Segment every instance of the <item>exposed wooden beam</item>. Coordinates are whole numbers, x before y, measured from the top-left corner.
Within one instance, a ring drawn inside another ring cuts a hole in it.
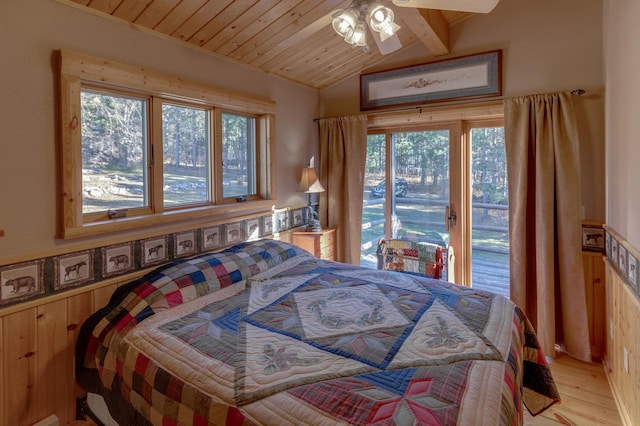
[[[399,17],[404,23],[422,42],[435,56],[449,54],[450,50],[449,24],[441,11],[429,9],[419,9],[400,7],[394,9],[395,15]]]

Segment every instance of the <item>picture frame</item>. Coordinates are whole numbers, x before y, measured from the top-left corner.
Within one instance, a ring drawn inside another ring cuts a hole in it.
[[[174,236],[174,258],[180,258],[187,257],[196,253],[196,246],[195,231],[193,230],[191,231],[176,233]]]
[[[618,241],[614,238],[612,238],[611,243],[611,254],[609,257],[609,259],[613,265],[617,268],[618,266],[619,259],[618,258]]]
[[[585,251],[601,252],[605,253],[605,231],[602,225],[586,224],[582,224],[582,250]]]
[[[627,255],[627,250],[621,243],[619,246],[619,259],[618,266],[621,274],[625,279],[628,278],[628,274],[627,263],[628,260]]]
[[[627,276],[629,283],[636,293],[640,294],[639,280],[638,269],[638,260],[629,250],[628,255],[628,272]]]
[[[298,209],[293,212],[292,219],[293,220],[292,227],[296,227],[304,225],[303,224],[303,210],[305,209]]]
[[[360,74],[360,107],[362,111],[386,108],[404,105],[413,105],[447,101],[489,97],[497,97],[502,95],[502,50],[496,50],[384,71]]]
[[[221,245],[220,232],[220,226],[211,226],[213,227],[204,228],[202,231],[202,251],[208,251],[217,247]]]
[[[45,293],[44,282],[44,259],[40,259],[32,261],[15,264],[6,267],[0,268],[0,304],[4,304],[29,299],[37,295]]]
[[[159,237],[155,237],[147,239],[141,241],[141,254],[140,258],[142,268],[167,262],[169,259],[168,240],[166,235]]]
[[[84,251],[54,257],[55,267],[55,273],[54,290],[61,290],[81,285],[94,279],[94,269],[93,250],[88,250]]]
[[[273,216],[271,215],[264,215],[266,216],[262,216],[262,226],[261,228],[262,232],[261,236],[267,236],[272,234],[273,230]]]
[[[225,234],[226,238],[225,243],[228,245],[238,243],[242,240],[241,226],[240,222],[232,222],[234,223],[229,223],[225,225],[225,230],[226,230]]]
[[[104,278],[112,276],[120,275],[135,269],[134,246],[134,242],[129,242],[105,247],[102,250],[102,275]]]
[[[283,210],[284,211],[278,211],[274,212],[273,219],[273,232],[278,233],[286,230],[289,226],[287,212]]]
[[[245,221],[245,234],[247,239],[250,240],[259,238],[260,234],[259,218],[255,218],[253,219],[249,219]]]

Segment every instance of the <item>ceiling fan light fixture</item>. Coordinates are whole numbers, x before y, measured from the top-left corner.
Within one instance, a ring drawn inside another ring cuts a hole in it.
[[[381,41],[384,41],[395,34],[401,27],[397,24],[395,23],[391,23],[391,24],[379,32]]]
[[[369,51],[367,43],[367,25],[371,30],[377,43],[382,42],[395,35],[400,28],[400,26],[394,22],[394,12],[389,8],[378,3],[378,0],[353,0],[351,4],[348,8],[336,11],[333,15],[332,25],[337,34],[343,37],[344,41],[354,46],[362,46],[365,52]]]
[[[365,21],[363,19],[359,19],[357,22],[354,30],[350,37],[345,38],[346,42],[355,46],[363,46],[361,47],[367,46],[367,42],[366,27]]]
[[[394,23],[394,14],[392,10],[380,4],[376,4],[376,5],[370,8],[369,15],[369,26],[373,31],[380,32]]]
[[[358,12],[352,8],[348,8],[343,10],[336,14],[332,22],[333,29],[343,38],[351,37],[355,30],[358,19]]]

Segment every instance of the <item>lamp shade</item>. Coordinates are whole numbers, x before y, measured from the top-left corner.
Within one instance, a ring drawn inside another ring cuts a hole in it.
[[[394,14],[392,10],[382,5],[379,4],[370,9],[369,16],[369,25],[372,30],[377,32],[381,31],[390,25],[394,22]]]
[[[355,28],[358,17],[357,12],[353,9],[349,8],[342,11],[335,16],[332,22],[332,26],[337,33],[344,38],[349,37],[352,35]]]
[[[315,193],[324,192],[325,190],[318,179],[315,169],[311,167],[307,167],[303,169],[299,187],[298,190],[299,192],[310,193]]]
[[[366,46],[367,42],[366,27],[365,21],[360,18],[356,24],[355,28],[350,37],[345,37],[346,42],[355,46]]]

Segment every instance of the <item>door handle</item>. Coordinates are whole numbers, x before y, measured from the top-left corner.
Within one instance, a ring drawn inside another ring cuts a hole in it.
[[[455,226],[457,222],[457,216],[456,211],[452,210],[451,211],[449,206],[446,206],[445,213],[445,231],[449,231],[451,226]]]

